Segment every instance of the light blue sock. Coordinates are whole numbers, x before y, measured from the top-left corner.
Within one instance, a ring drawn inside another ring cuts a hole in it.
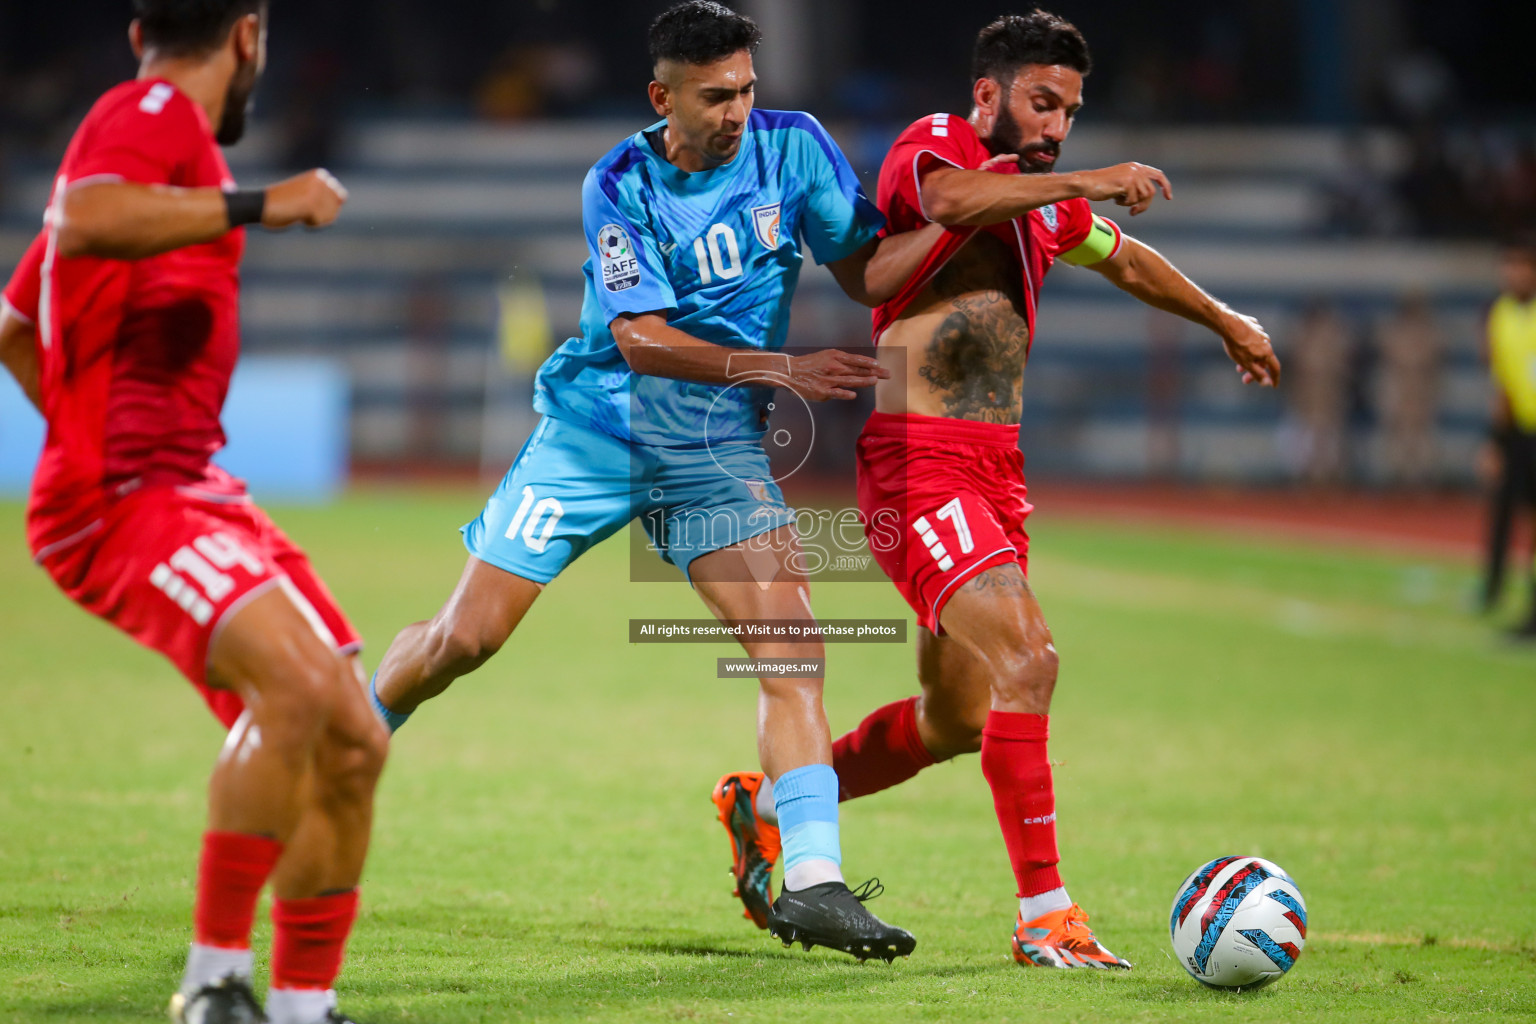
[[[838,818],[838,785],[835,771],[829,765],[811,764],[786,773],[774,782],[774,798],[781,834],[786,888],[796,890],[824,882],[842,880],[839,868],[841,857]]]
[[[369,683],[369,697],[373,708],[382,721],[387,725],[393,735],[410,717],[410,713],[399,713],[391,710],[383,704],[376,691],[377,672],[375,672]]]

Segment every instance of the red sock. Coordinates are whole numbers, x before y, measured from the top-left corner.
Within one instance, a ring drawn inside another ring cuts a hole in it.
[[[257,899],[283,848],[280,842],[267,837],[242,833],[209,831],[204,834],[199,867],[194,917],[194,941],[202,945],[231,949],[248,949]]]
[[[1056,866],[1059,860],[1056,841],[1054,792],[1047,752],[1048,716],[992,710],[989,714],[983,733],[980,756],[983,773],[992,790],[994,803],[1021,897],[1036,895],[1063,886]]]
[[[916,696],[877,708],[851,732],[838,739],[833,745],[833,766],[838,778],[841,800],[847,800],[877,792],[903,782],[934,763],[934,759],[924,746],[917,730]]]
[[[274,935],[271,962],[271,984],[273,988],[294,989],[331,989],[340,972],[346,941],[357,913],[359,893],[354,889],[346,892],[303,899],[273,900]]]

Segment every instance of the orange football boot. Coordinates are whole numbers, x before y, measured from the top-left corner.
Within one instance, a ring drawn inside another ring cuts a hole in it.
[[[1129,969],[1133,966],[1127,961],[1113,954],[1100,944],[1088,926],[1088,914],[1075,903],[1067,909],[1048,913],[1026,923],[1019,917],[1012,939],[1013,958],[1021,965],[1063,968]]]
[[[763,820],[755,811],[756,798],[766,778],[762,772],[732,772],[722,777],[713,790],[712,799],[718,810],[718,817],[730,836],[733,863],[731,871],[736,881],[735,895],[740,898],[745,908],[744,914],[760,928],[767,929],[773,900],[771,884],[773,870],[781,852],[780,832],[778,827]]]

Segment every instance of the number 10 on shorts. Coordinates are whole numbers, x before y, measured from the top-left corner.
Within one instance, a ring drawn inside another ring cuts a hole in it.
[[[974,542],[961,505],[961,499],[957,496],[942,506],[934,515],[934,520],[949,520],[954,530],[961,554],[967,554],[974,550]],[[942,572],[953,568],[953,559],[927,516],[921,516],[913,523],[913,527],[918,533]]]
[[[531,486],[524,486],[521,502],[504,535],[508,540],[515,540],[521,527],[523,541],[530,550],[543,553],[564,511],[560,502],[552,497],[537,499]],[[542,521],[543,530],[538,530]]]

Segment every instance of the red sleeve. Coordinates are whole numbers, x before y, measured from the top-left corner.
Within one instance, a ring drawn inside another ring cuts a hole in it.
[[[178,184],[183,170],[191,164],[206,145],[202,125],[192,101],[166,82],[155,82],[108,98],[91,111],[77,135],[77,145],[71,149],[64,173],[72,184],[95,176],[147,184]]]
[[[987,151],[968,122],[954,115],[936,114],[920,119],[899,135],[881,166],[877,205],[888,220],[884,236],[917,229],[930,222],[922,208],[919,182],[926,163],[943,162],[965,169],[977,169],[988,157]],[[975,227],[949,227],[923,260],[921,266],[893,297],[874,311],[871,324],[876,342],[885,328],[896,319],[958,248],[976,231]]]
[[[940,113],[922,118],[907,128],[893,144],[882,166],[877,202],[890,224],[889,233],[911,230],[930,222],[922,208],[920,182],[921,174],[935,163],[942,162],[964,169],[977,169],[987,158],[987,152],[969,123],[962,116]]]
[[[41,279],[41,266],[47,242],[47,231],[37,235],[26,251],[4,290],[4,299],[13,311],[29,322],[35,324],[38,319]]]
[[[1093,213],[1091,205],[1088,200],[1081,198],[1072,198],[1055,203],[1059,223],[1055,236],[1057,253],[1069,251],[1082,243],[1090,234],[1093,224]]]

